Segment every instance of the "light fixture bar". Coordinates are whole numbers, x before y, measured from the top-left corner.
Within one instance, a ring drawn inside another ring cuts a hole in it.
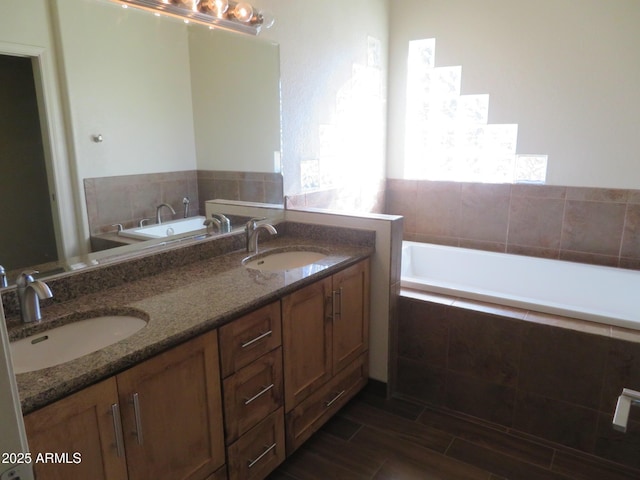
[[[156,13],[161,13],[173,17],[194,22],[215,28],[252,35],[257,35],[260,31],[261,24],[246,24],[196,11],[192,10],[170,3],[165,3],[160,0],[110,0],[126,6],[131,6]]]

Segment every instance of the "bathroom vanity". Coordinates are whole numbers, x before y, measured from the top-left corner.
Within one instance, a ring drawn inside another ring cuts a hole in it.
[[[32,455],[55,452],[67,455],[69,462],[34,465],[39,478],[145,479],[150,478],[213,479],[256,479],[266,477],[364,386],[368,377],[370,255],[374,252],[371,246],[336,245],[307,239],[283,237],[269,243],[261,254],[305,248],[324,251],[326,256],[312,264],[283,271],[260,270],[243,266],[244,252],[235,252],[210,258],[134,282],[84,296],[50,307],[58,316],[81,311],[91,314],[112,303],[148,315],[148,325],[132,336],[109,347],[58,366],[17,376]]]

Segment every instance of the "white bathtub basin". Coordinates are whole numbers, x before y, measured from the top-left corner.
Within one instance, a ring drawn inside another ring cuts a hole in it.
[[[150,225],[142,227],[123,230],[117,233],[118,235],[136,239],[145,240],[165,237],[193,232],[203,231],[207,228],[204,225],[205,216],[196,216],[182,219],[164,222],[160,224]]]
[[[118,342],[132,335],[141,329],[148,323],[144,319],[132,316],[101,316],[64,325],[12,342],[10,345],[15,374],[33,371],[61,364],[70,361]]]
[[[243,261],[244,267],[265,271],[281,271],[288,270],[305,266],[318,262],[328,255],[315,251],[308,251],[302,250],[300,251],[289,251],[264,255],[252,260],[252,256]]]
[[[405,241],[403,245],[401,287],[510,306],[528,310],[640,330],[640,313],[638,299],[640,288],[640,272],[634,270],[484,251]]]

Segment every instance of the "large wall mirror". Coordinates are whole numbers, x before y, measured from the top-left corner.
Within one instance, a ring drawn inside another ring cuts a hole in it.
[[[90,237],[110,233],[114,224],[133,226],[145,218],[154,224],[157,205],[168,202],[176,211],[175,219],[182,215],[182,198],[191,199],[191,215],[204,213],[204,201],[216,198],[274,203],[282,203],[279,53],[278,45],[258,38],[216,30],[131,8],[126,9],[107,0],[59,0],[50,3],[49,13],[55,40],[71,167],[79,228],[88,245]],[[41,261],[10,260],[17,255],[0,251],[0,264],[11,270],[23,269]]]

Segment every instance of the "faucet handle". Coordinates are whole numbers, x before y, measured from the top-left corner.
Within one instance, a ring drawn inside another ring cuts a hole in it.
[[[25,287],[30,283],[35,281],[34,277],[32,276],[40,272],[37,270],[26,270],[22,272],[21,272],[16,280],[16,285],[19,287]]]
[[[261,221],[266,220],[266,217],[252,217],[246,224],[246,230],[250,232],[254,230],[255,230],[258,221]]]
[[[7,277],[5,268],[1,265],[0,266],[0,288],[3,288],[8,287]]]

